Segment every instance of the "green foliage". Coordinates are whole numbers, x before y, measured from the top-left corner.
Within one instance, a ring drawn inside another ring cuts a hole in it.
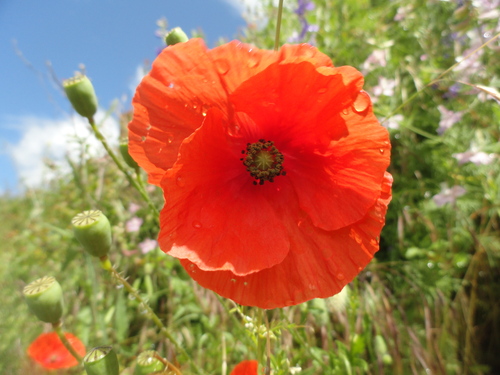
[[[484,30],[494,29],[494,22],[478,16],[480,10],[467,0],[460,8],[453,2],[413,0],[409,1],[367,0],[317,0],[315,9],[304,14],[309,23],[319,26],[319,32],[305,35],[338,65],[352,65],[365,72],[365,90],[377,99],[373,109],[390,132],[392,144],[393,197],[376,259],[347,289],[348,295],[313,301],[297,306],[265,312],[270,323],[272,355],[271,364],[275,375],[296,373],[305,374],[404,374],[413,373],[480,374],[499,373],[500,320],[500,182],[499,143],[500,106],[474,89],[477,84],[498,88],[500,69],[498,43],[467,58],[463,64],[474,61],[479,69],[457,67],[442,77],[436,78],[484,41]],[[171,361],[175,349],[153,324],[144,306],[120,288],[120,284],[99,268],[99,263],[84,252],[71,233],[71,218],[80,211],[97,208],[107,215],[113,228],[114,244],[109,257],[146,300],[191,358],[206,373],[218,375],[226,362],[230,369],[241,360],[256,358],[265,365],[267,332],[263,311],[235,306],[192,282],[177,261],[156,249],[144,255],[138,248],[140,241],[157,238],[158,221],[111,160],[83,160],[71,162],[72,174],[55,179],[48,190],[31,190],[18,197],[0,197],[0,239],[0,281],[3,286],[3,306],[0,310],[0,373],[27,373],[32,366],[25,356],[26,347],[44,328],[29,314],[22,298],[22,286],[46,274],[54,275],[62,285],[67,311],[64,325],[90,347],[113,344],[123,367],[132,365],[134,357],[144,350],[154,349]],[[261,48],[273,48],[277,10],[268,5],[269,22],[262,28],[249,26],[242,39]],[[283,18],[282,41],[301,31],[301,24],[293,9],[295,1],[287,1]],[[459,163],[454,154],[477,150],[494,156],[491,164]],[[451,197],[448,203],[440,205],[439,196],[455,185],[464,188],[464,195]],[[126,232],[125,222],[135,216],[144,220],[139,232]],[[377,94],[381,77],[394,82],[391,95]],[[438,133],[439,123],[458,112],[463,115],[448,129]],[[162,206],[161,191],[154,190],[149,193],[156,207]],[[365,63],[375,51],[384,57],[379,62]],[[140,204],[137,213],[128,212],[130,203]],[[395,115],[400,115],[399,124],[390,124]],[[187,358],[177,357],[181,367]],[[191,373],[186,365],[182,371]]]

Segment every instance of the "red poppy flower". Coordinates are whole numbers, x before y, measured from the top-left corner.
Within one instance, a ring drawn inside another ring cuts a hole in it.
[[[334,67],[328,57],[309,45],[284,45],[279,52],[262,50],[236,41],[208,50],[200,39],[194,39],[165,49],[154,62],[152,69],[139,86],[133,101],[134,116],[129,126],[129,152],[148,173],[149,182],[162,187],[166,203],[161,213],[159,243],[163,251],[181,260],[181,264],[199,284],[241,304],[272,308],[296,304],[318,297],[327,297],[337,293],[365,267],[379,248],[378,240],[391,194],[392,177],[386,172],[390,159],[390,145],[387,131],[379,124],[372,111],[370,97],[362,90],[363,76],[352,67]]]
[[[54,331],[49,333],[43,333],[36,338],[30,345],[28,349],[28,355],[36,362],[46,369],[60,369],[69,368],[78,365],[78,361],[73,357],[60,340],[58,336]],[[65,333],[66,337],[79,355],[84,356],[86,352],[85,346],[77,337],[70,333]]]
[[[258,367],[258,362],[255,360],[247,360],[239,363],[233,370],[230,374],[231,375],[257,375]]]

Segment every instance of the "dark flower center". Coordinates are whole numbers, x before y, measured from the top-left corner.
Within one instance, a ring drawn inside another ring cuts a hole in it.
[[[254,185],[258,184],[263,185],[265,181],[274,182],[274,177],[287,174],[283,169],[283,163],[284,157],[274,145],[274,142],[261,139],[257,142],[253,143],[247,143],[247,147],[246,150],[242,150],[242,153],[247,155],[239,160],[241,160],[252,177],[253,177],[260,182],[254,181]]]

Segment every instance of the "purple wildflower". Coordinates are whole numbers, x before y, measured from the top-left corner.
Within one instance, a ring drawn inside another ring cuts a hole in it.
[[[133,232],[138,232],[144,220],[138,217],[134,217],[130,219],[125,223],[125,228],[126,232],[130,233]]]
[[[461,153],[456,153],[452,155],[457,160],[459,165],[466,164],[464,163],[470,162],[476,165],[487,165],[492,162],[494,158],[494,154],[488,154],[482,151],[478,151],[472,147],[471,149],[465,152]]]
[[[157,241],[152,239],[150,239],[148,238],[138,244],[138,245],[140,249],[143,254],[146,254],[150,252],[155,249],[158,245]]]
[[[289,38],[289,42],[293,43],[302,42],[308,33],[315,33],[319,31],[319,27],[316,25],[310,25],[307,21],[305,17],[306,12],[314,10],[314,5],[311,0],[298,0],[298,7],[293,12],[298,15],[300,23],[302,27],[300,33],[294,32],[291,38]],[[314,36],[310,36],[309,43],[313,44]]]
[[[441,207],[448,203],[454,203],[458,197],[462,196],[466,193],[466,189],[461,186],[456,185],[451,188],[443,188],[440,193],[433,196],[433,200],[437,207]]]
[[[440,110],[441,118],[437,132],[440,136],[441,135],[456,123],[461,120],[463,113],[462,111],[456,112],[448,110],[446,107],[440,105],[438,108],[439,112]]]

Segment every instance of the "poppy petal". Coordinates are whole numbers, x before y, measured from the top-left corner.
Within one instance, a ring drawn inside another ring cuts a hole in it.
[[[271,268],[245,276],[237,276],[229,271],[203,271],[187,260],[181,260],[181,264],[200,285],[213,290],[219,294],[240,304],[270,309],[298,304],[314,298],[325,298],[340,292],[369,262],[378,248],[377,238],[385,222],[384,218],[391,195],[392,177],[387,173],[384,177],[381,195],[363,219],[352,225],[337,231],[328,232],[317,228],[306,218],[298,225],[299,230],[293,238],[289,254],[283,262]]]
[[[43,333],[36,338],[30,345],[28,348],[28,355],[36,362],[46,369],[61,369],[73,367],[78,365],[78,361],[73,357],[60,340],[56,332],[50,332],[48,333]],[[86,352],[85,347],[81,341],[77,337],[70,333],[65,333],[66,337],[78,354],[84,356]]]
[[[203,270],[228,270],[235,274],[244,275],[271,267],[283,261],[290,248],[288,232],[274,202],[268,200],[268,189],[276,189],[275,185],[267,187],[253,185],[252,180],[241,160],[241,150],[245,148],[246,141],[233,138],[224,132],[222,113],[215,109],[208,112],[205,124],[182,144],[179,159],[172,169],[167,172],[160,185],[164,188],[165,205],[160,217],[161,231],[159,237],[160,247],[170,255],[183,259],[188,259]],[[283,202],[289,201],[285,196]]]
[[[258,362],[255,360],[246,360],[241,362],[233,369],[233,371],[229,374],[232,375],[257,375],[258,367]]]
[[[138,88],[133,100],[134,116],[129,126],[129,152],[142,168],[149,172],[149,183],[158,184],[166,170],[171,167],[177,158],[179,146],[184,139],[202,124],[204,118],[204,114],[210,106],[226,102],[226,93],[220,82],[219,77],[210,58],[207,54],[207,50],[202,40],[198,39],[193,39],[185,43],[180,43],[164,49],[155,61],[150,72],[142,81]]]

